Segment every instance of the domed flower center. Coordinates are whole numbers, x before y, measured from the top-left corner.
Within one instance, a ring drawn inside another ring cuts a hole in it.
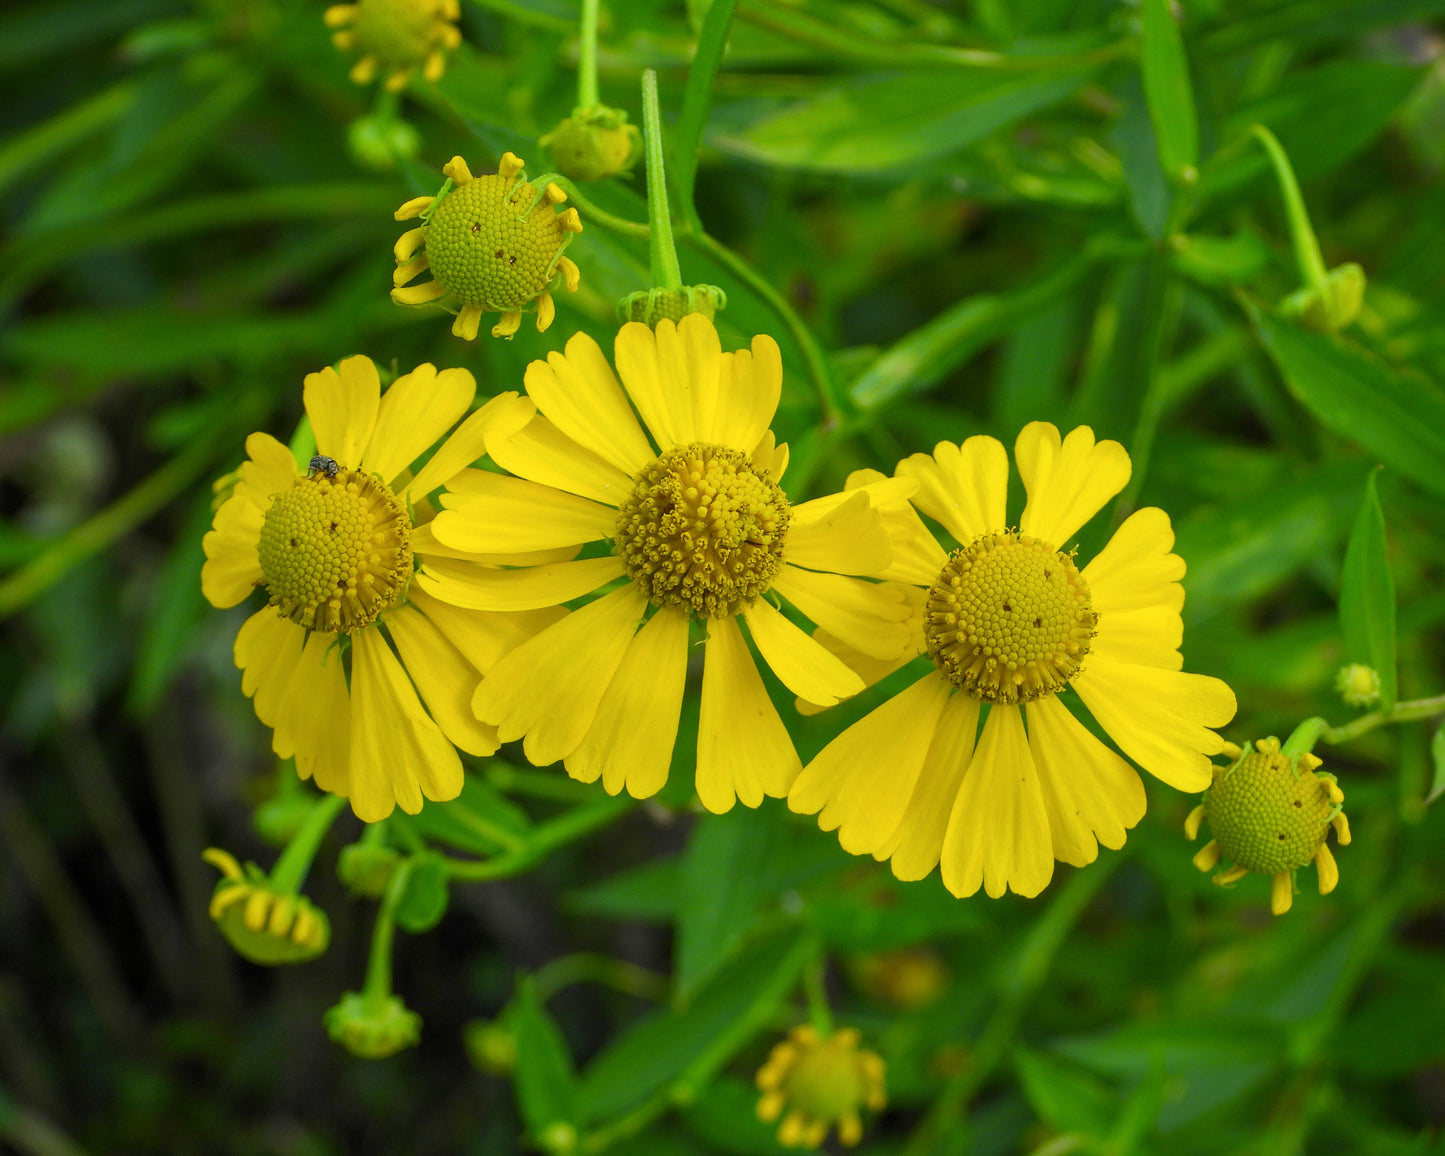
[[[387,65],[403,67],[421,64],[430,52],[437,24],[446,20],[442,0],[359,0],[353,25],[357,47]]]
[[[558,258],[568,238],[561,215],[554,212],[545,196],[532,205],[538,194],[531,183],[493,174],[477,176],[452,189],[438,204],[428,219],[425,247],[433,280],[452,293],[459,305],[494,310],[519,310],[548,289],[556,270]]]
[[[404,507],[384,483],[360,471],[342,467],[333,477],[321,470],[314,477],[298,476],[289,490],[274,496],[263,520],[257,552],[271,603],[285,616],[310,630],[349,633],[366,626],[398,601],[412,575],[411,522]]]
[[[1206,811],[1212,834],[1222,853],[1239,866],[1255,872],[1273,874],[1289,871],[1309,863],[1324,840],[1330,823],[1338,809],[1331,800],[1328,783],[1278,750],[1262,744],[1261,748],[1248,753],[1221,774],[1208,793]]]
[[[634,490],[619,509],[615,549],[630,576],[657,607],[681,606],[702,619],[732,616],[771,586],[782,565],[782,554],[791,514],[787,498],[765,470],[756,471],[741,452],[717,445],[694,443],[667,451],[636,476]]]
[[[851,1044],[851,1037],[838,1033],[804,1051],[784,1081],[785,1096],[791,1105],[819,1121],[832,1122],[857,1113],[867,1098],[867,1083],[857,1050]]]
[[[954,551],[928,593],[923,630],[929,654],[947,679],[975,699],[997,705],[1028,702],[1056,693],[1079,671],[1097,624],[1088,588],[1069,555],[1033,538],[1010,531],[982,535],[964,548]]]

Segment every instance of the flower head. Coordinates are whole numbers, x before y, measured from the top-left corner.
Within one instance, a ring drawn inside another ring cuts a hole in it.
[[[479,717],[497,726],[504,742],[523,737],[525,754],[538,766],[562,759],[572,777],[641,798],[657,793],[669,774],[694,634],[704,658],[695,784],[703,804],[714,812],[784,794],[801,765],[740,627],[783,684],[813,701],[828,705],[861,689],[863,681],[776,607],[777,598],[879,660],[890,660],[910,645],[904,589],[855,577],[883,572],[891,563],[892,545],[876,502],[903,501],[915,483],[881,479],[858,490],[794,505],[780,486],[788,455],[768,428],[781,394],[782,368],[778,347],[769,337],[755,337],[751,349],[723,354],[713,323],[696,313],[674,323],[623,325],[615,344],[620,383],[595,341],[583,334],[526,371],[527,398],[487,436],[490,456],[515,477],[474,470],[453,482],[433,530],[449,548],[515,559],[515,568],[499,574],[428,560],[415,584],[438,599],[477,608],[554,607],[579,598],[585,604],[499,662],[472,702]],[[527,555],[552,548],[583,557],[536,566]]]
[[[369,993],[345,992],[340,1001],[325,1013],[323,1023],[331,1039],[356,1057],[367,1059],[384,1059],[419,1042],[422,1020],[418,1014],[408,1009],[401,998],[392,994],[376,995]]]
[[[324,12],[324,22],[335,30],[332,41],[340,51],[357,51],[361,54],[349,73],[356,84],[369,84],[379,71],[387,74],[386,87],[393,91],[403,90],[415,69],[421,69],[426,81],[437,82],[445,70],[445,53],[459,45],[461,37],[455,23],[461,15],[458,0],[359,0],[354,4],[334,5]]]
[[[329,945],[330,927],[325,912],[313,906],[305,896],[276,885],[256,864],[248,862],[243,869],[231,853],[211,847],[201,857],[221,871],[209,907],[209,915],[236,952],[255,964],[270,965],[302,962],[320,956]]]
[[[215,607],[232,607],[263,586],[269,603],[246,621],[236,638],[235,658],[259,719],[274,730],[273,749],[280,758],[295,757],[298,772],[332,794],[349,798],[356,814],[365,821],[381,820],[397,805],[414,814],[425,799],[450,800],[460,791],[463,771],[454,746],[474,755],[491,754],[498,746],[495,730],[474,719],[467,702],[471,689],[500,653],[558,615],[554,612],[489,615],[438,603],[411,581],[417,562],[439,551],[456,560],[459,552],[440,547],[430,533],[431,492],[482,457],[486,427],[517,395],[495,398],[442,439],[471,406],[476,386],[469,371],[423,365],[397,379],[383,396],[375,365],[363,356],[307,376],[303,398],[319,450],[308,469],[300,469],[288,448],[263,432],[247,438],[248,457],[204,540],[203,594]],[[435,453],[413,474],[413,463],[435,446]]]
[[[883,1061],[876,1053],[858,1047],[859,1033],[854,1029],[843,1029],[821,1038],[812,1026],[801,1025],[792,1029],[785,1040],[774,1046],[755,1079],[762,1094],[757,1106],[758,1117],[767,1124],[782,1118],[777,1137],[785,1147],[819,1147],[834,1126],[843,1145],[855,1146],[862,1136],[861,1109],[880,1110],[886,1105]]]
[[[1337,673],[1335,679],[1335,688],[1346,704],[1361,708],[1373,706],[1379,701],[1380,691],[1380,681],[1378,672],[1368,665],[1352,663],[1341,668]]]
[[[629,123],[625,110],[598,105],[588,108],[578,108],[539,141],[540,146],[550,150],[558,171],[577,181],[595,181],[629,171],[642,154],[641,135],[636,125]]]
[[[1033,422],[1020,433],[1014,453],[1028,498],[1017,530],[1006,527],[1008,460],[998,440],[980,436],[904,460],[896,473],[920,483],[913,504],[959,543],[948,553],[917,518],[893,572],[916,583],[915,654],[927,653],[934,669],[833,740],[802,773],[788,796],[792,810],[813,814],[851,852],[889,860],[899,879],[921,879],[941,862],[944,885],[956,895],[1037,894],[1049,883],[1055,859],[1082,866],[1096,858],[1098,843],[1117,849],[1145,811],[1144,789],[1134,769],[1085,728],[1060,696],[1070,688],[1119,747],[1145,769],[1179,789],[1199,790],[1209,782],[1209,756],[1224,746],[1213,730],[1234,716],[1235,696],[1222,681],[1181,671],[1182,560],[1172,553],[1173,533],[1165,512],[1144,508],[1129,517],[1098,556],[1081,568],[1067,543],[1128,480],[1131,463],[1122,447],[1080,427],[1062,439],[1054,425]],[[872,661],[836,639],[829,644],[872,682],[903,665]]]
[[[1234,760],[1226,767],[1214,766],[1212,786],[1186,820],[1185,834],[1196,839],[1202,821],[1208,820],[1213,838],[1193,858],[1200,871],[1212,870],[1223,856],[1233,864],[1213,878],[1216,885],[1229,886],[1251,871],[1272,876],[1271,909],[1278,916],[1292,907],[1295,870],[1313,861],[1316,867],[1320,894],[1329,894],[1338,883],[1338,868],[1325,840],[1332,826],[1341,845],[1350,843],[1350,829],[1343,808],[1344,796],[1333,775],[1316,771],[1322,760],[1310,753],[1292,756],[1282,751],[1279,739],[1272,737],[1239,748],[1229,744],[1224,750]]]
[[[419,197],[405,203],[394,214],[397,221],[420,218],[424,223],[403,234],[394,247],[395,262],[393,301],[410,306],[436,304],[457,314],[452,333],[469,341],[477,336],[483,311],[501,312],[501,319],[492,329],[493,336],[510,338],[519,328],[523,309],[535,308],[538,332],[548,329],[556,311],[550,292],[560,283],[576,292],[581,272],[563,252],[583,227],[575,208],[553,211],[567,196],[557,184],[544,182],[539,189],[527,180],[522,161],[510,152],[503,155],[498,172],[474,176],[461,156],[454,157],[443,169],[448,179],[436,197]],[[407,284],[428,269],[433,279],[418,285]]]

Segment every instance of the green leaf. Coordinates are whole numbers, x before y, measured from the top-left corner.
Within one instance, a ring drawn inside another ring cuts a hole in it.
[[[1394,586],[1388,558],[1384,519],[1376,489],[1376,471],[1372,470],[1367,479],[1365,490],[1346,550],[1339,601],[1340,620],[1347,660],[1372,666],[1380,677],[1380,707],[1387,711],[1393,709],[1396,699],[1396,620]]]
[[[1248,284],[1267,266],[1271,258],[1271,249],[1258,235],[1246,229],[1225,237],[1179,234],[1171,239],[1174,265],[1180,272],[1194,280],[1212,287],[1228,287]]]
[[[430,803],[414,816],[407,816],[404,821],[420,836],[478,855],[493,855],[525,837],[531,826],[527,813],[478,776],[466,775],[458,798],[446,802]]]
[[[580,1111],[584,1120],[592,1121],[625,1112],[679,1077],[699,1085],[770,1021],[815,949],[808,938],[793,928],[752,945],[726,969],[715,977],[681,1013],[659,1008],[619,1035],[581,1074]]]
[[[1434,773],[1431,788],[1424,801],[1428,805],[1445,793],[1445,724],[1436,730],[1431,742],[1431,751]]]
[[[575,1127],[578,1117],[578,1082],[570,1053],[562,1033],[538,997],[532,977],[523,975],[519,981],[509,1020],[515,1034],[517,1049],[515,1076],[517,1101],[523,1118],[534,1138],[550,1127],[559,1124]]]
[[[567,894],[565,904],[568,909],[579,913],[613,919],[665,922],[673,919],[678,909],[682,870],[681,856],[665,856],[650,860]]]
[[[394,911],[396,924],[411,934],[420,934],[430,930],[440,922],[449,904],[449,875],[441,857],[431,852],[422,852],[414,858],[406,880],[406,888]]]
[[[1250,303],[1249,312],[1260,340],[1298,400],[1327,427],[1365,447],[1372,454],[1437,495],[1445,496],[1445,396],[1429,381],[1399,373],[1361,349],[1337,337],[1306,330]]]
[[[1119,1107],[1118,1097],[1099,1079],[1077,1067],[1050,1056],[1017,1046],[1014,1051],[1014,1062],[1025,1094],[1038,1116],[1051,1127],[1059,1131],[1099,1137],[1105,1134]]]
[[[1082,86],[1090,73],[1085,70],[1031,72],[1018,75],[952,69],[856,77],[757,121],[741,133],[716,139],[713,143],[746,158],[780,166],[869,175],[962,150],[1007,125],[1068,97]]]
[[[738,808],[724,815],[702,817],[694,829],[682,862],[678,909],[675,997],[679,1005],[686,1005],[704,982],[728,962],[755,921],[766,896],[763,874],[778,848],[780,831],[776,811]]]
[[[1142,0],[1142,76],[1150,115],[1155,131],[1161,166],[1170,177],[1181,183],[1190,183],[1197,178],[1198,150],[1198,131],[1187,60],[1177,26],[1171,13],[1169,0]]]

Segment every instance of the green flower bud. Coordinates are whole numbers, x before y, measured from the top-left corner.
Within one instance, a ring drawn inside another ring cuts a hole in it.
[[[371,899],[379,899],[384,892],[400,859],[398,853],[392,849],[378,844],[364,842],[351,844],[343,848],[338,858],[337,870],[339,879],[352,892]]]
[[[1350,325],[1358,315],[1362,307],[1366,280],[1364,272],[1358,264],[1346,263],[1326,273],[1323,295],[1307,285],[1281,301],[1281,310],[1288,316],[1297,317],[1306,327],[1325,332],[1336,332]]]
[[[420,135],[408,121],[364,115],[353,121],[348,129],[348,146],[352,155],[362,167],[375,171],[391,171],[396,169],[400,161],[414,158],[420,146]]]
[[[394,995],[376,998],[353,992],[345,992],[338,1003],[325,1013],[323,1024],[332,1040],[360,1059],[383,1059],[416,1044],[419,1040],[422,1022],[419,1015],[407,1009],[401,998]]]
[[[717,310],[726,307],[726,295],[719,287],[703,284],[675,289],[656,288],[634,292],[621,300],[617,309],[621,321],[640,321],[654,328],[663,319],[676,321],[689,314],[698,312],[711,321]]]
[[[1351,706],[1363,708],[1372,706],[1378,702],[1380,691],[1380,682],[1378,673],[1371,666],[1360,664],[1349,664],[1338,671],[1335,678],[1335,688],[1345,703]]]
[[[470,1062],[482,1073],[495,1076],[508,1076],[515,1069],[517,1054],[516,1041],[514,1033],[502,1023],[480,1019],[474,1019],[466,1024],[464,1030],[464,1043]]]
[[[551,151],[557,170],[567,177],[580,181],[595,181],[630,171],[642,154],[642,140],[637,126],[627,123],[626,111],[598,105],[590,108],[577,108],[551,132],[540,139],[539,144]]]

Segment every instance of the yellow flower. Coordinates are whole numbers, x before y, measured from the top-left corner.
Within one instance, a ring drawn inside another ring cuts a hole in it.
[[[329,944],[330,928],[325,912],[313,906],[307,897],[273,883],[254,863],[246,863],[244,870],[231,853],[214,847],[203,852],[202,858],[222,872],[209,905],[209,915],[236,952],[252,962],[265,965],[302,962],[320,956]]]
[[[454,23],[460,18],[459,0],[361,0],[354,4],[335,5],[326,9],[323,18],[327,26],[336,30],[331,40],[342,51],[357,50],[362,54],[351,70],[350,77],[356,84],[369,84],[380,70],[388,74],[385,87],[393,92],[404,89],[413,71],[420,67],[426,80],[435,83],[444,73],[446,52],[456,48],[462,38]]]
[[[571,777],[643,798],[663,787],[675,744],[695,622],[704,645],[695,786],[704,805],[715,812],[785,794],[801,763],[769,696],[739,624],[746,623],[753,645],[786,687],[825,705],[861,690],[862,680],[774,606],[774,594],[867,653],[889,660],[909,645],[905,589],[848,576],[881,572],[891,563],[891,542],[871,496],[902,502],[914,485],[883,479],[857,492],[791,505],[779,485],[788,457],[768,428],[781,395],[782,369],[778,345],[768,336],[755,337],[751,349],[723,354],[713,323],[696,313],[675,324],[624,324],[615,342],[619,381],[596,342],[582,333],[525,372],[526,401],[488,433],[488,451],[514,478],[474,470],[453,482],[433,529],[438,541],[453,549],[504,557],[557,548],[586,557],[539,566],[517,556],[518,569],[500,573],[428,559],[416,583],[438,599],[480,609],[532,609],[586,599],[585,605],[522,645],[493,669],[473,700],[478,717],[497,726],[503,742],[525,737],[524,752],[538,766],[564,759]]]
[[[480,562],[440,546],[431,535],[429,494],[483,455],[486,426],[518,399],[514,392],[494,399],[464,421],[414,475],[410,468],[469,410],[476,389],[469,371],[423,365],[397,379],[383,396],[375,366],[359,355],[306,377],[303,397],[319,450],[306,472],[299,471],[289,448],[263,432],[247,438],[248,459],[204,540],[203,594],[221,609],[242,603],[256,586],[265,586],[270,602],[244,622],[235,644],[235,660],[259,719],[274,730],[273,749],[324,790],[349,799],[357,816],[368,822],[383,819],[397,805],[412,814],[425,798],[448,800],[459,794],[463,772],[454,745],[473,755],[489,755],[499,746],[495,729],[477,721],[468,706],[472,688],[501,653],[559,615],[552,611],[486,615],[439,603],[410,583],[415,560],[443,554],[456,566]]]
[[[1198,791],[1209,783],[1210,756],[1224,746],[1213,731],[1234,716],[1235,696],[1221,680],[1181,672],[1183,561],[1174,554],[1170,519],[1158,508],[1140,509],[1124,521],[1102,552],[1081,571],[1064,545],[1128,480],[1131,462],[1123,448],[1080,426],[1065,439],[1048,423],[1032,423],[1019,434],[1014,453],[1028,498],[1018,530],[1005,529],[1008,460],[1001,442],[982,436],[910,457],[896,471],[921,483],[913,503],[962,544],[948,554],[919,523],[906,559],[916,583],[921,631],[914,653],[926,650],[936,668],[832,741],[801,774],[788,797],[792,810],[815,814],[849,852],[889,859],[898,879],[922,879],[941,861],[944,885],[955,895],[1037,894],[1050,882],[1055,858],[1078,866],[1094,861],[1098,843],[1117,849],[1145,811],[1144,788],[1132,767],[1091,734],[1058,696],[1069,685],[1105,732],[1139,765],[1179,790]],[[835,646],[873,682],[902,664],[870,664]]]
[[[1292,907],[1295,870],[1313,861],[1317,869],[1319,894],[1329,894],[1339,881],[1338,868],[1325,840],[1332,826],[1340,846],[1350,843],[1350,828],[1343,810],[1344,796],[1333,775],[1316,771],[1323,762],[1311,752],[1292,757],[1282,751],[1279,739],[1271,736],[1255,744],[1256,749],[1225,744],[1225,752],[1233,761],[1226,767],[1214,766],[1212,786],[1186,820],[1185,833],[1192,840],[1197,837],[1202,820],[1208,819],[1213,837],[1193,858],[1200,871],[1210,871],[1226,856],[1234,865],[1214,876],[1214,884],[1227,887],[1251,872],[1272,875],[1271,910],[1278,916]]]
[[[435,304],[457,314],[451,332],[468,341],[476,338],[484,310],[503,314],[492,330],[493,337],[510,338],[519,328],[523,309],[535,304],[537,331],[546,331],[556,314],[551,292],[560,282],[575,293],[581,277],[577,265],[562,254],[583,227],[575,207],[558,213],[552,209],[566,200],[565,191],[552,182],[537,189],[526,178],[523,161],[510,152],[503,154],[498,172],[474,177],[463,158],[456,156],[442,169],[448,179],[437,196],[413,198],[394,213],[396,221],[421,218],[424,224],[406,231],[396,243],[393,300],[408,307]],[[414,286],[406,284],[428,269],[433,279]]]
[[[783,1118],[777,1136],[783,1146],[818,1148],[834,1126],[843,1145],[856,1146],[863,1135],[859,1109],[881,1110],[886,1104],[883,1061],[876,1053],[858,1048],[859,1034],[856,1029],[842,1029],[822,1039],[810,1025],[794,1027],[786,1039],[775,1046],[755,1079],[761,1094],[756,1113],[765,1124]]]

